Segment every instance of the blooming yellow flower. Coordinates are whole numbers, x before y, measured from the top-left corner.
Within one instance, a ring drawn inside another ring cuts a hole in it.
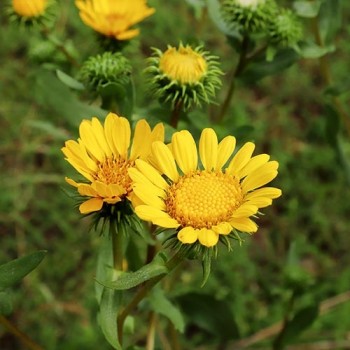
[[[12,0],[12,5],[14,12],[18,15],[22,17],[35,17],[40,16],[44,14],[47,6],[48,4],[48,0]]]
[[[80,11],[80,16],[84,23],[89,26],[102,35],[109,37],[113,37],[118,40],[128,40],[138,35],[140,30],[136,29],[131,29],[132,26],[141,21],[155,12],[155,9],[147,7],[146,0],[76,0],[76,5]]]
[[[250,233],[257,232],[257,224],[250,218],[257,213],[259,209],[270,205],[273,199],[281,196],[281,190],[273,187],[262,187],[277,176],[278,162],[269,160],[268,154],[262,154],[252,157],[255,145],[249,141],[231,158],[235,148],[236,141],[233,136],[227,136],[219,144],[216,134],[213,129],[208,128],[203,130],[199,143],[199,162],[196,144],[191,134],[187,130],[174,133],[170,144],[166,145],[161,142],[153,142],[150,159],[152,165],[142,160],[136,160],[136,167],[129,169],[129,174],[134,182],[134,193],[144,204],[135,204],[135,212],[142,219],[165,228],[177,228],[177,239],[184,244],[192,244],[198,241],[202,245],[208,247],[214,246],[218,243],[220,235],[228,235],[234,230]]]
[[[73,140],[66,141],[62,151],[66,157],[66,159],[77,171],[86,178],[86,182],[78,183],[68,177],[66,180],[69,184],[77,188],[79,195],[89,197],[89,199],[82,203],[79,209],[82,214],[86,214],[100,210],[104,203],[114,204],[126,198],[132,199],[132,181],[128,174],[128,169],[134,167],[135,159],[146,159],[150,153],[152,141],[163,141],[164,137],[164,129],[163,124],[157,124],[152,131],[146,120],[140,120],[136,125],[132,144],[130,148],[131,131],[130,124],[126,118],[120,117],[112,113],[108,113],[103,126],[97,118],[82,121],[79,129],[80,137],[77,142]]]

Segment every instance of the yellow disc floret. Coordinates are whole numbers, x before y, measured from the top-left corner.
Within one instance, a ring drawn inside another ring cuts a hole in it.
[[[220,172],[197,171],[181,177],[177,182],[172,184],[168,190],[168,195],[166,201],[167,211],[171,217],[175,219],[183,226],[191,226],[198,229],[203,228],[210,228],[219,223],[229,221],[235,209],[241,204],[243,199],[242,190],[236,177],[231,175]]]
[[[178,49],[174,47],[169,47],[164,53],[160,59],[159,66],[160,70],[169,78],[172,80],[176,80],[182,83],[195,83],[200,81],[202,77],[206,74],[207,70],[207,64],[205,58],[199,53],[195,51],[189,46],[185,47],[181,45]]]

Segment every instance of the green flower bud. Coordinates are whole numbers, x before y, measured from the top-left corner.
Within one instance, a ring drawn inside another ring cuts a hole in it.
[[[98,93],[107,85],[111,83],[123,86],[129,83],[132,70],[129,60],[120,53],[105,52],[103,54],[88,58],[88,60],[83,63],[79,74],[82,81],[88,89],[89,91]]]
[[[243,32],[250,34],[266,30],[269,24],[274,18],[275,14],[277,11],[277,6],[274,0],[225,0],[222,5],[221,10],[222,17],[225,22],[233,27],[240,29]]]
[[[217,57],[212,56],[200,46],[193,49],[190,45],[184,46],[180,43],[179,48],[169,46],[165,52],[158,49],[153,49],[154,53],[153,57],[149,58],[149,65],[146,70],[151,88],[152,93],[159,99],[161,103],[170,103],[173,109],[180,102],[185,111],[195,105],[200,105],[204,102],[209,104],[215,95],[215,90],[221,86],[220,75],[223,74],[218,65]]]
[[[288,47],[295,45],[302,37],[302,26],[298,18],[295,13],[288,9],[281,9],[279,14],[276,16],[275,20],[271,22],[269,30],[270,40],[273,45],[277,45],[281,46]]]

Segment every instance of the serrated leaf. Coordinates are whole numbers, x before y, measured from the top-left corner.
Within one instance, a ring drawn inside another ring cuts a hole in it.
[[[239,338],[239,330],[232,313],[230,304],[223,300],[217,300],[214,296],[195,292],[193,292],[177,297],[176,299],[186,317],[188,326],[195,325],[223,341],[226,341]]]
[[[161,314],[169,319],[177,330],[182,333],[184,330],[184,326],[185,326],[183,317],[181,313],[177,307],[166,297],[164,291],[160,288],[154,288],[149,296],[149,302],[152,308],[156,313]]]
[[[120,275],[117,280],[113,281],[98,281],[99,283],[108,288],[116,290],[125,290],[136,287],[140,284],[145,282],[155,277],[166,274],[169,272],[165,264],[165,260],[159,255],[154,258],[152,262],[142,267],[138,270],[134,272],[125,272]]]
[[[311,1],[313,2],[307,1],[296,1],[293,3],[293,7],[298,16],[308,18],[313,18],[317,16],[319,12],[321,4],[321,1]]]
[[[319,314],[319,305],[317,304],[315,305],[311,305],[304,308],[297,312],[293,318],[288,322],[286,326],[279,335],[276,339],[275,343],[279,346],[275,348],[281,349],[292,342],[296,340],[300,335],[303,332],[309,328],[317,318]]]
[[[0,315],[6,315],[4,316],[11,314],[13,308],[12,303],[12,298],[10,293],[7,289],[6,291],[0,291]]]
[[[217,0],[206,0],[207,4],[208,12],[210,17],[213,22],[221,32],[228,36],[232,37],[241,38],[241,36],[238,29],[230,27],[222,18],[221,11],[220,13],[221,6],[220,2]]]
[[[45,256],[47,252],[45,251],[38,251],[33,253],[17,259],[11,261],[7,263],[0,266],[0,290],[8,288],[16,284],[29,273],[33,270],[38,266]]]
[[[59,80],[67,86],[75,90],[79,90],[81,91],[85,89],[84,85],[80,82],[62,71],[58,69],[56,70],[56,74]]]
[[[100,306],[99,321],[100,326],[104,335],[108,342],[112,345],[114,349],[122,350],[121,346],[118,339],[117,318],[118,311],[120,307],[122,295],[120,292],[105,288],[102,294]]]

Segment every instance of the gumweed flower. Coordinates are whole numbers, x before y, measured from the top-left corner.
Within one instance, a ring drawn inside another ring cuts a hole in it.
[[[206,248],[216,247],[220,239],[234,238],[239,232],[254,233],[259,228],[253,219],[258,213],[259,209],[271,205],[273,199],[281,196],[281,190],[275,187],[263,187],[277,176],[278,162],[269,160],[269,155],[262,154],[251,157],[255,147],[254,143],[248,142],[233,155],[236,143],[236,139],[232,136],[227,136],[219,143],[216,134],[213,129],[207,128],[202,131],[198,148],[190,132],[184,130],[173,134],[170,145],[166,145],[160,141],[152,143],[151,162],[148,163],[140,159],[135,161],[136,166],[129,169],[129,175],[134,182],[133,189],[138,202],[135,206],[135,212],[142,219],[148,221],[163,228],[175,230],[175,238],[182,245],[199,245]]]
[[[109,84],[113,83],[121,87],[125,87],[130,81],[132,67],[129,60],[119,52],[111,53],[113,52],[107,52],[96,56],[90,57],[84,62],[80,70],[79,74],[82,81],[89,91],[98,92]]]
[[[153,141],[164,141],[164,129],[162,124],[157,124],[152,131],[149,125],[144,119],[137,122],[131,146],[131,128],[128,119],[109,112],[103,124],[96,118],[82,121],[79,128],[80,138],[76,141],[72,140],[66,141],[62,150],[67,160],[85,179],[81,182],[77,182],[69,178],[65,178],[69,184],[75,187],[84,200],[79,209],[82,214],[98,212],[104,207],[109,207],[121,202],[131,200],[133,195],[132,180],[128,173],[128,169],[134,168],[136,159],[147,159]]]
[[[296,14],[292,11],[288,9],[281,9],[278,14],[275,18],[271,23],[269,29],[269,33],[270,41],[273,45],[286,47],[290,47],[296,45],[298,41],[302,39],[302,26]]]
[[[37,17],[43,15],[48,5],[48,0],[12,0],[12,6],[13,10],[18,16],[30,18],[33,17]]]
[[[76,0],[75,4],[78,8],[80,12],[80,17],[85,24],[104,36],[112,38],[119,41],[130,40],[139,34],[139,29],[131,28],[136,24],[140,22],[154,13],[156,9],[147,7],[146,0]]]
[[[221,12],[223,20],[228,24],[244,32],[250,33],[254,33],[266,30],[270,22],[274,20],[274,17],[277,11],[277,6],[274,0],[224,0],[221,7]]]
[[[155,48],[153,50],[154,52],[153,57],[149,58],[149,66],[145,69],[153,95],[157,97],[161,103],[170,103],[173,109],[179,102],[186,111],[194,105],[199,105],[203,102],[210,103],[212,98],[215,96],[215,92],[221,85],[220,77],[223,73],[219,68],[219,64],[216,57],[211,55],[200,46],[193,48],[189,45],[180,44],[178,48],[169,46],[165,52]]]

